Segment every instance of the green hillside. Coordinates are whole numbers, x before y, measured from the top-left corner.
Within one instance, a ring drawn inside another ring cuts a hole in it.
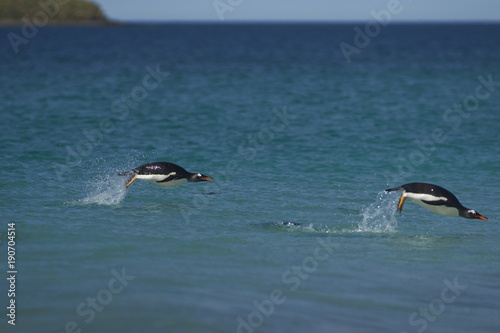
[[[67,23],[82,23],[86,22],[103,23],[109,22],[98,5],[90,1],[74,0],[0,0],[0,22],[8,22],[13,23],[20,22],[24,16],[29,20],[36,18],[43,19],[48,16],[48,24]]]

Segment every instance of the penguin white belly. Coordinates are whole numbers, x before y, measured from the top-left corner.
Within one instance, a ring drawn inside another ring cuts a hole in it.
[[[187,179],[183,178],[181,179],[177,179],[166,182],[159,182],[170,176],[171,174],[167,175],[163,175],[154,174],[150,175],[137,175],[137,178],[140,179],[148,181],[156,185],[164,187],[174,187],[179,186],[187,182]]]
[[[458,211],[456,208],[442,205],[430,205],[421,201],[422,200],[418,200],[410,199],[415,203],[416,203],[425,208],[433,212],[441,215],[450,216],[459,216]]]
[[[457,208],[443,205],[431,205],[424,202],[422,200],[430,202],[433,201],[448,201],[448,199],[444,197],[438,197],[427,194],[416,193],[412,193],[404,192],[404,196],[408,198],[413,202],[433,212],[441,215],[450,216],[459,216]]]

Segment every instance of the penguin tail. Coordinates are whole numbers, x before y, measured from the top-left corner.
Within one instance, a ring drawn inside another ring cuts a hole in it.
[[[129,170],[131,171],[128,171],[116,174],[119,176],[124,176],[133,175],[137,173],[133,170]]]
[[[384,190],[387,192],[402,190],[403,190],[405,189],[401,186],[397,187],[396,187]]]

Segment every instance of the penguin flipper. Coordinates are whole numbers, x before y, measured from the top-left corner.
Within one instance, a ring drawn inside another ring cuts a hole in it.
[[[158,183],[163,183],[171,181],[178,179],[179,179],[181,178],[177,176],[176,173],[173,173],[171,174],[167,177],[164,179],[160,181],[155,181]]]

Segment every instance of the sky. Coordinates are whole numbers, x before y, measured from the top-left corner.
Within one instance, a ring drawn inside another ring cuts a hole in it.
[[[109,18],[121,21],[204,21],[225,22],[258,21],[365,21],[373,19],[373,15],[388,13],[392,21],[490,21],[500,22],[500,0],[140,0],[92,0],[99,4]]]

